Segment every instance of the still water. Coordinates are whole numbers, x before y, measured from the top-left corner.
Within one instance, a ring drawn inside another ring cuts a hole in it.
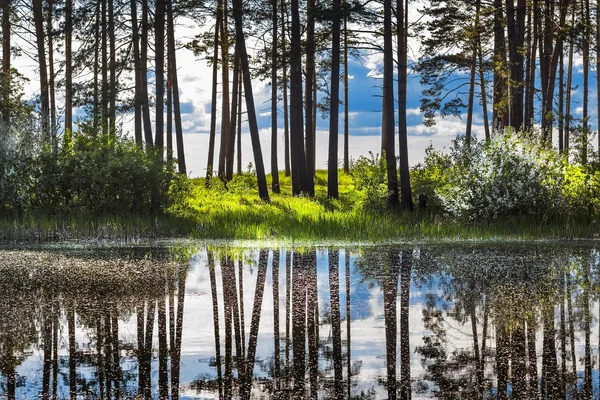
[[[0,398],[50,399],[55,398],[149,398],[194,399],[235,398],[388,399],[589,398],[598,397],[600,278],[600,256],[595,243],[494,244],[424,245],[413,247],[195,248],[115,248],[88,250],[0,250]]]

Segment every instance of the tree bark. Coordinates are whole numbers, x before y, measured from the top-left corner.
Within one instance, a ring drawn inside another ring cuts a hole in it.
[[[109,130],[111,135],[115,135],[116,123],[116,98],[117,94],[116,81],[116,55],[115,32],[114,15],[113,0],[108,0],[108,33],[110,57],[109,62]]]
[[[314,162],[315,160],[313,150],[314,146],[313,123],[315,116],[313,112],[313,98],[315,67],[315,23],[314,18],[315,0],[306,0],[306,40],[305,49],[306,55],[305,74],[305,126],[306,159],[307,179],[308,188],[312,187],[311,181],[314,181]],[[335,83],[339,89],[339,16],[336,11],[336,0],[333,4],[334,9],[333,30],[332,65],[332,72],[331,83],[332,89]],[[335,96],[332,91],[331,99],[333,104],[334,97],[339,102],[339,97]],[[331,128],[330,131],[330,158],[329,162],[331,163]],[[337,79],[333,80],[337,64]],[[336,43],[336,23],[337,25],[337,46]],[[337,172],[337,158],[336,156],[335,167]],[[309,195],[314,195],[314,189]],[[336,109],[336,122],[337,120],[337,106]],[[333,110],[330,115],[333,116]]]
[[[73,110],[72,87],[72,8],[72,0],[66,0],[65,3],[65,130],[72,132],[73,128],[72,126],[73,118],[72,112]]]
[[[10,14],[11,4],[10,0],[4,0],[2,4],[2,41],[3,51],[2,74],[0,84],[2,88],[2,94],[3,102],[2,113],[3,119],[6,124],[10,124],[10,93],[12,84],[10,71],[11,67],[11,56],[10,52],[11,48],[11,31]]]
[[[348,38],[347,17],[344,17],[344,157],[343,168],[345,173],[349,174],[350,170],[349,169],[349,70],[348,47]]]
[[[387,173],[388,205],[395,208],[398,204],[398,187],[395,150],[394,91],[393,79],[393,56],[392,33],[392,4],[391,0],[384,0],[384,69],[383,78],[384,82],[383,87],[383,108],[382,141],[385,145],[385,150]],[[403,105],[399,105],[400,110]]]
[[[156,0],[155,11],[155,69],[156,91],[156,122],[155,145],[162,159],[163,154],[164,138],[164,61],[165,57],[164,44],[164,40],[165,0]]]
[[[301,42],[300,27],[299,4],[298,0],[291,0],[291,10],[292,22],[291,26],[290,81],[291,85],[290,96],[290,129],[291,149],[292,189],[293,195],[298,195],[308,192],[308,176],[303,134],[303,110],[301,56],[302,47]]]
[[[108,134],[109,108],[109,93],[108,70],[108,43],[107,20],[107,2],[110,0],[100,0],[101,4],[101,13],[100,17],[101,21],[101,47],[100,51],[101,57],[101,73],[102,77],[101,92],[101,117],[100,115],[102,134],[104,135]]]
[[[47,143],[50,143],[51,138],[49,122],[49,109],[48,86],[48,78],[46,64],[45,42],[44,41],[45,35],[43,23],[42,0],[33,0],[33,11],[37,46],[40,86],[41,117],[42,127],[42,136]]]
[[[278,170],[277,138],[278,134],[277,119],[277,69],[278,37],[278,7],[277,0],[272,0],[272,14],[273,36],[272,38],[271,73],[271,164],[272,186],[272,191],[275,193],[280,193],[280,188]]]
[[[230,132],[229,127],[229,118],[230,114],[229,103],[229,45],[229,33],[227,20],[228,18],[227,1],[220,0],[219,4],[222,9],[222,16],[220,30],[221,61],[222,65],[221,74],[222,85],[221,126],[221,136],[218,166],[218,176],[223,178],[225,173],[227,158],[227,145],[229,142],[228,136]]]
[[[216,135],[216,117],[217,95],[218,63],[218,49],[220,25],[222,22],[222,7],[217,7],[217,11],[215,27],[212,71],[211,115],[210,124],[210,130],[207,168],[206,179],[206,186],[208,187],[214,171],[214,155]]]
[[[57,131],[56,130],[56,107],[55,84],[54,61],[53,27],[53,12],[54,4],[53,0],[47,0],[47,26],[48,48],[48,83],[49,87],[50,127],[50,132],[52,140],[52,145],[55,149],[57,145],[56,140]]]
[[[133,52],[135,75],[134,104],[134,136],[138,146],[142,147],[143,143],[142,128],[142,110],[141,106],[142,102],[141,92],[141,84],[142,80],[140,76],[141,71],[140,48],[137,15],[137,0],[130,0],[131,8],[131,16]]]
[[[173,9],[172,0],[166,0],[167,8],[167,23],[169,47],[170,47],[170,68],[168,72],[170,77],[172,86],[171,87],[172,93],[175,127],[178,169],[179,173],[185,175],[187,174],[187,170],[184,146],[181,113],[177,68],[177,62],[175,41]]]
[[[263,201],[269,201],[269,197],[262,154],[255,108],[253,94],[252,83],[250,73],[249,64],[242,24],[242,7],[241,0],[234,0],[234,13],[236,33],[236,49],[239,53],[242,66],[242,70],[247,113],[254,156],[259,195]]]
[[[340,16],[341,10],[341,0],[333,0],[333,21],[332,44],[331,77],[330,82],[331,86],[330,91],[330,116],[329,139],[328,176],[328,198],[339,198],[338,169],[338,143],[339,121],[339,88],[340,62],[341,20]]]
[[[147,77],[148,70],[147,66],[148,36],[148,28],[149,24],[148,19],[148,0],[141,0],[142,19],[141,20],[142,29],[141,33],[140,60],[141,96],[142,117],[144,130],[144,135],[147,148],[153,148],[153,138],[149,106],[148,84]]]

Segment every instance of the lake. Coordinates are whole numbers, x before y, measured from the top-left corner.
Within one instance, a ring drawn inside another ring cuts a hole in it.
[[[145,398],[200,399],[233,398],[388,399],[586,398],[598,397],[600,260],[597,242],[545,242],[537,243],[479,243],[376,246],[252,248],[217,245],[144,247],[60,248],[0,249],[0,398]]]

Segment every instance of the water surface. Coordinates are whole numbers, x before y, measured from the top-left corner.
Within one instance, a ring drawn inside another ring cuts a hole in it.
[[[594,244],[530,244],[312,248],[120,248],[92,250],[0,250],[0,395],[9,398],[158,398],[350,398],[354,399],[407,398],[572,398],[597,396],[599,355],[598,319],[600,304],[600,256]]]

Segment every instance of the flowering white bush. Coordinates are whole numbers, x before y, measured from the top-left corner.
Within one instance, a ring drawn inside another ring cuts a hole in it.
[[[463,139],[456,139],[451,155],[452,165],[447,183],[435,191],[445,211],[454,217],[470,220],[487,220],[501,217],[528,216],[547,218],[564,207],[565,201],[561,195],[563,176],[563,164],[556,152],[527,136],[508,133],[494,136],[488,144],[471,139],[470,144]]]

